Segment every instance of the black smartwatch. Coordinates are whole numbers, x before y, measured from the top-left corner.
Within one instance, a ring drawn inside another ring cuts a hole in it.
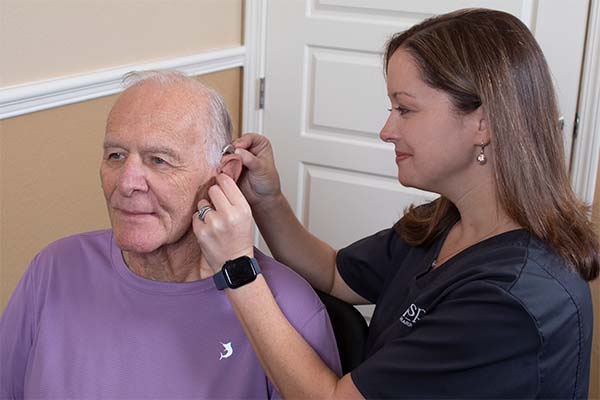
[[[255,280],[257,275],[262,272],[256,259],[247,256],[243,256],[232,260],[227,261],[219,272],[212,276],[218,290],[222,290],[226,288],[238,288]]]

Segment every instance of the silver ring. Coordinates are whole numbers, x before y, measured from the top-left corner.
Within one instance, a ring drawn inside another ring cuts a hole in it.
[[[205,218],[208,213],[208,212],[213,211],[213,208],[211,206],[207,205],[205,205],[198,209],[198,218],[203,222],[205,222]]]

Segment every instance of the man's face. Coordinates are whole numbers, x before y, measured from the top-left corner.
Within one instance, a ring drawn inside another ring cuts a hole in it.
[[[122,250],[138,253],[149,253],[165,245],[177,243],[191,228],[191,221],[199,196],[204,196],[210,180],[216,173],[216,169],[208,167],[205,161],[203,140],[204,134],[204,123],[193,117],[192,108],[204,107],[203,101],[182,88],[160,86],[152,81],[128,89],[119,99],[109,115],[104,144],[104,154],[100,170],[102,185],[114,234],[118,245]]]

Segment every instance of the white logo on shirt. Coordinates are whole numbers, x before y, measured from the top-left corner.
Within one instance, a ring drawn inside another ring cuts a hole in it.
[[[233,353],[232,345],[231,342],[225,343],[220,342],[224,349],[224,353],[220,353],[220,357],[219,360],[221,360],[225,358],[229,358]]]
[[[424,314],[426,313],[426,310],[419,308],[416,304],[412,303],[407,309],[400,318],[400,322],[401,322],[408,327],[412,327],[420,318]]]

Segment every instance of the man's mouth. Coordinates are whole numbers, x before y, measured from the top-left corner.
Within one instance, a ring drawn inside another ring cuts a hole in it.
[[[115,210],[125,215],[133,216],[137,216],[150,215],[154,214],[152,211],[140,210],[133,209],[115,208]]]

